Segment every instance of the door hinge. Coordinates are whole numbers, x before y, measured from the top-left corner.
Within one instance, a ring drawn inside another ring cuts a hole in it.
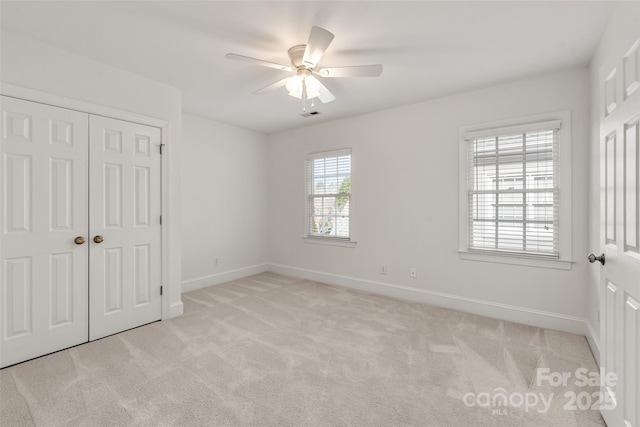
[[[163,293],[163,286],[161,286],[160,289],[160,294],[162,297]]]
[[[161,156],[163,153],[163,147],[166,145],[162,143],[160,145],[159,143],[160,152]]]
[[[159,222],[161,226],[162,224],[162,215],[159,216]]]

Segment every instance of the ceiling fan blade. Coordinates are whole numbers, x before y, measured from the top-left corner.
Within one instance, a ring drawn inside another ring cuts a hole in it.
[[[352,66],[326,68],[322,68],[317,72],[320,76],[329,78],[336,77],[377,77],[382,74],[383,68],[381,64],[376,64],[372,65]]]
[[[262,60],[232,53],[225,54],[225,58],[251,64],[263,66],[289,72],[293,71],[291,67]]]
[[[306,47],[303,58],[303,64],[310,68],[314,68],[320,60],[327,48],[334,38],[334,34],[320,27],[313,26]]]
[[[283,78],[285,79],[280,80],[265,87],[257,90],[253,92],[253,94],[258,95],[263,95],[272,91],[280,88],[284,86],[285,86],[287,78]]]
[[[322,83],[318,81],[320,88],[318,98],[321,102],[325,103],[333,102],[336,98]]]

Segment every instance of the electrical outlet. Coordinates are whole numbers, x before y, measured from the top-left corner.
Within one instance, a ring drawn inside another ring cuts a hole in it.
[[[380,274],[386,275],[387,273],[386,266],[385,264],[381,264],[380,267]]]
[[[410,269],[410,277],[413,278],[417,278],[417,269],[414,267]]]

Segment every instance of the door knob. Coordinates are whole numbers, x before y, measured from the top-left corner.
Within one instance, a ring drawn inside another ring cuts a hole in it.
[[[74,243],[78,245],[81,245],[85,243],[85,238],[82,236],[78,236],[74,239]]]
[[[592,252],[588,257],[588,259],[590,263],[595,263],[593,262],[598,261],[603,265],[605,265],[605,255],[604,253],[599,256],[595,256]]]
[[[96,235],[93,239],[94,242],[100,244],[98,243],[102,243],[104,241],[104,237],[101,235]]]

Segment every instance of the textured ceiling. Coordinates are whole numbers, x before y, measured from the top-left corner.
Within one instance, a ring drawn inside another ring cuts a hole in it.
[[[403,105],[543,73],[587,65],[606,24],[613,3],[588,1],[550,2],[519,2],[331,1],[250,2],[246,1],[142,1],[10,2],[0,3],[2,31],[12,31],[182,89],[184,111],[260,132],[269,133]],[[312,25],[322,26],[336,35],[320,63],[322,67],[381,63],[385,68],[380,78],[325,79],[324,83],[338,98],[329,104],[315,103],[320,115],[302,118],[302,101],[289,96],[284,88],[263,96],[252,95],[253,91],[287,76],[282,71],[226,60],[225,54],[231,52],[288,65],[287,49],[293,45],[306,43]]]

